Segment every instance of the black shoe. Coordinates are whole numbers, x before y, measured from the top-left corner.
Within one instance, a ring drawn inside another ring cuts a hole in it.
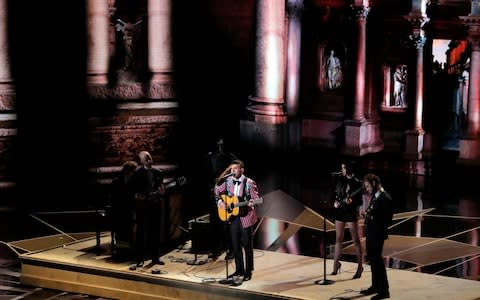
[[[363,267],[359,267],[361,268],[357,268],[357,270],[353,277],[352,278],[352,279],[356,279],[361,278],[361,276],[363,272]]]
[[[232,274],[228,275],[227,279],[228,278],[231,278],[239,276],[244,276],[244,272],[238,271],[236,271]]]
[[[360,294],[365,295],[371,295],[377,293],[377,292],[376,288],[372,287],[370,287],[366,289],[360,291]]]
[[[142,262],[138,262],[135,264],[133,264],[129,266],[129,270],[133,270],[132,271],[137,269],[138,268],[143,267],[144,263],[143,260]]]
[[[333,272],[332,271],[331,275],[337,275],[337,273],[341,273],[341,263],[339,262],[338,261],[335,265]]]
[[[247,281],[251,280],[252,276],[252,273],[250,272],[246,272],[248,273],[245,273],[243,280],[243,281]]]
[[[388,291],[384,292],[378,292],[378,294],[372,297],[371,296],[371,300],[378,300],[383,299],[390,298],[390,295]]]
[[[229,253],[228,251],[225,257],[225,260],[230,260],[234,258],[234,256],[233,251],[229,251]]]
[[[215,252],[208,255],[209,260],[210,259],[217,259],[220,255],[219,253]]]
[[[152,264],[164,265],[166,264],[162,261],[158,259],[154,260],[156,259],[152,260]]]
[[[151,271],[152,274],[161,274],[161,270],[156,268],[153,268]]]

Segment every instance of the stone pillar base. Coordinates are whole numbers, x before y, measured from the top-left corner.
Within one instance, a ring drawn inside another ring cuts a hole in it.
[[[165,100],[175,100],[176,98],[175,86],[174,86],[173,82],[162,82],[164,83],[157,82],[153,82],[153,80],[150,84],[148,91],[148,98],[150,99]]]
[[[410,130],[412,131],[407,131],[405,132],[406,136],[406,142],[405,157],[412,160],[420,160],[423,158],[424,142],[425,133],[424,131]]]
[[[289,119],[287,125],[288,129],[288,141],[287,146],[289,151],[292,152],[298,152],[301,150],[302,134],[302,129],[301,122],[299,119],[295,118],[296,119]]]
[[[88,74],[87,77],[87,84],[90,85],[107,85],[108,83],[108,81],[107,74]]]
[[[344,155],[361,156],[370,153],[375,153],[383,150],[384,145],[380,135],[380,130],[378,121],[372,120],[347,120],[345,123],[345,143],[342,152]]]
[[[473,137],[470,137],[466,138],[461,138],[459,141],[459,159],[466,160],[480,161],[480,140],[477,136],[477,138]]]
[[[407,160],[405,166],[406,172],[407,174],[424,175],[428,175],[431,173],[429,168],[425,160]]]
[[[173,82],[173,76],[171,72],[153,72],[151,76],[150,82],[152,83],[156,82],[157,83],[169,83]]]
[[[404,157],[407,163],[406,167],[406,171],[408,174],[425,175],[430,174],[430,167],[428,163],[428,160],[431,155],[432,151],[432,142],[431,135],[422,130],[413,130],[405,132],[406,136],[406,147]]]
[[[287,131],[286,116],[284,122],[278,122],[278,116],[274,121],[266,122],[268,119],[258,120],[240,120],[240,138],[242,143],[248,147],[252,147],[256,150],[265,150],[271,152],[277,152],[285,150],[288,140]]]
[[[0,112],[13,111],[15,110],[16,93],[13,84],[7,83],[0,83]]]

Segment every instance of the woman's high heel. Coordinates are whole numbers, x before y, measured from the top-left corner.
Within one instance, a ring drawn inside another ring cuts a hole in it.
[[[361,276],[363,272],[363,266],[360,267],[356,269],[358,270],[356,272],[352,278],[352,279],[356,279],[361,278]]]
[[[333,275],[337,275],[337,273],[341,273],[341,263],[339,262],[337,262],[334,267],[334,271],[330,274]]]

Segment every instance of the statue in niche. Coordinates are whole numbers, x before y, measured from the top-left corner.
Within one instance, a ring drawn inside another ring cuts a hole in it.
[[[128,21],[126,22],[117,18],[115,26],[117,32],[121,32],[123,35],[122,39],[124,51],[124,64],[122,69],[126,71],[134,71],[136,63],[135,58],[135,50],[138,32],[140,31],[139,26],[142,22],[142,20],[137,21],[136,23],[132,23]]]
[[[393,75],[394,83],[394,89],[393,94],[394,106],[399,107],[406,107],[406,102],[407,80],[407,69],[405,65],[397,65],[396,69]]]
[[[337,89],[341,84],[343,79],[343,75],[342,66],[340,59],[336,56],[334,49],[332,49],[331,48],[329,57],[328,57],[326,62],[327,80],[327,89],[332,90]]]

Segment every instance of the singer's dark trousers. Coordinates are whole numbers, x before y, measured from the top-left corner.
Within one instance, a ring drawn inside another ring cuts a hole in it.
[[[378,293],[385,293],[389,291],[389,285],[387,277],[386,269],[382,255],[384,243],[383,237],[378,238],[378,235],[373,234],[369,235],[367,228],[366,243],[367,257],[370,263],[371,268],[372,286]]]
[[[235,217],[232,221],[230,226],[231,240],[234,253],[236,270],[237,273],[250,273],[254,270],[253,253],[252,227],[247,228],[243,228],[239,217]],[[245,266],[243,259],[243,248],[245,251]]]

